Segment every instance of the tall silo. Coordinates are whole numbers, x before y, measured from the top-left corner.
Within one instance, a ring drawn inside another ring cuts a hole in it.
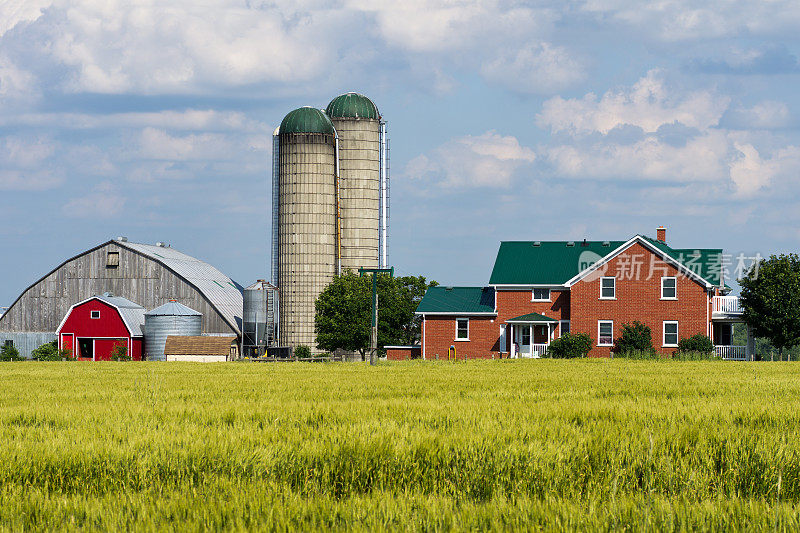
[[[315,300],[336,274],[336,179],[335,128],[325,113],[312,107],[302,107],[287,114],[279,127],[278,243],[279,329],[280,344],[286,346],[306,345],[315,350]]]
[[[202,331],[202,314],[174,300],[170,300],[168,303],[145,313],[144,334],[146,360],[165,360],[164,350],[167,336],[173,335],[184,336],[200,336]]]
[[[258,280],[253,284],[243,290],[243,298],[242,355],[248,357],[259,357],[264,355],[267,347],[275,341],[275,322],[273,314],[273,304],[276,288],[264,280]]]
[[[342,271],[349,269],[356,271],[359,267],[373,267],[386,266],[387,260],[381,256],[381,250],[385,248],[385,229],[388,222],[388,209],[385,164],[385,127],[376,105],[368,97],[355,93],[347,93],[334,98],[327,107],[326,112],[332,121],[338,135],[340,222],[341,226],[340,257]]]

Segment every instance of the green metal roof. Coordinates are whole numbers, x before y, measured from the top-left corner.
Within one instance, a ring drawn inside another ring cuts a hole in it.
[[[286,115],[280,125],[280,134],[289,134],[312,133],[335,135],[335,128],[326,114],[321,110],[311,107],[306,106],[293,110]]]
[[[573,242],[573,246],[568,246],[569,241],[506,241],[501,243],[489,283],[493,285],[561,285],[584,269],[626,242],[624,241],[605,241],[609,244],[604,246],[604,241]]]
[[[452,287],[436,286],[428,289],[419,304],[416,312],[429,314],[444,313],[460,313],[465,315],[481,313],[494,313],[495,296],[494,289],[487,287]]]
[[[557,322],[557,320],[553,318],[543,315],[536,313],[530,313],[524,315],[506,320],[507,323],[522,322]]]
[[[351,92],[336,97],[329,103],[326,109],[327,115],[332,118],[358,118],[380,120],[380,115],[376,106],[370,99],[363,95]]]
[[[507,241],[501,243],[489,283],[493,285],[561,285],[628,241]],[[674,249],[656,239],[641,237],[712,284],[719,285],[721,281],[722,270],[721,266],[722,256],[722,249]]]

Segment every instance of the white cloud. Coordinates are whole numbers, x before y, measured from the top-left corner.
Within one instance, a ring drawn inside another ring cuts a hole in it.
[[[627,125],[639,126],[646,132],[655,132],[660,126],[676,122],[692,128],[703,129],[716,125],[729,105],[730,98],[706,90],[681,94],[667,87],[659,71],[651,70],[630,88],[607,92],[598,100],[595,94],[589,93],[581,99],[564,99],[558,96],[546,101],[541,112],[537,117],[538,126],[550,128],[554,132],[563,131],[577,133],[599,132],[605,134],[617,127]]]
[[[52,0],[4,0],[0,5],[0,38],[8,31],[12,29],[21,23],[30,22],[35,20],[40,17],[43,9],[51,5]]]
[[[512,136],[503,136],[493,131],[489,131],[479,136],[467,136],[451,140],[428,153],[420,155],[409,162],[404,173],[414,179],[431,179],[434,183],[447,187],[506,187],[510,186],[514,173],[521,167],[534,161],[537,157],[532,149],[521,146],[518,140]]]
[[[481,71],[483,77],[504,86],[517,93],[540,94],[551,94],[571,86],[583,80],[586,75],[583,65],[569,54],[566,48],[546,43],[531,43],[517,50],[510,50],[496,58],[482,64]]]
[[[114,217],[121,213],[126,203],[126,199],[117,191],[115,186],[109,182],[102,182],[94,188],[92,193],[74,198],[67,202],[62,209],[64,215],[74,218],[83,218],[104,219]]]
[[[140,156],[145,159],[168,160],[177,160],[181,161],[194,160],[227,159],[233,156],[231,144],[224,135],[205,133],[207,134],[194,134],[182,136],[174,136],[169,134],[164,130],[151,127],[147,127],[142,130],[140,138]]]
[[[756,104],[749,108],[740,108],[730,111],[726,118],[731,128],[746,129],[780,129],[789,126],[792,121],[791,113],[787,105],[783,102],[769,100],[765,100]]]

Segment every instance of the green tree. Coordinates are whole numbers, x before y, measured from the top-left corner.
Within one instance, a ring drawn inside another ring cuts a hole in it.
[[[337,349],[358,352],[364,360],[369,347],[371,323],[371,278],[349,271],[339,276],[321,293],[316,302],[316,340],[319,348],[331,352]],[[378,274],[378,344],[380,348],[394,344],[413,344],[420,339],[420,321],[414,314],[418,304],[428,287],[435,286],[437,282],[427,282],[424,277],[404,276],[393,278],[384,274]]]
[[[57,341],[53,341],[42,345],[31,352],[32,359],[40,361],[62,361],[68,357],[68,352],[65,350],[59,350],[57,346]]]
[[[11,344],[4,344],[0,350],[0,361],[19,361],[24,359],[20,355],[18,350]]]
[[[779,361],[785,350],[800,344],[800,258],[797,254],[770,255],[769,259],[756,262],[742,279],[738,280],[741,287],[740,301],[744,309],[743,318],[757,337],[765,337],[778,349]]]
[[[652,332],[650,327],[635,320],[632,324],[622,324],[622,332],[620,337],[616,340],[613,352],[622,355],[635,352],[639,352],[645,354],[655,354],[655,350],[652,345]]]

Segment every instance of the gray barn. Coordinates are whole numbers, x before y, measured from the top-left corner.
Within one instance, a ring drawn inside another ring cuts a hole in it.
[[[31,351],[44,343],[55,340],[58,326],[72,304],[106,292],[124,297],[148,309],[153,309],[173,299],[202,313],[202,333],[214,335],[235,335],[240,338],[243,304],[242,287],[210,265],[162,244],[152,245],[128,242],[123,237],[102,244],[67,260],[26,289],[0,318],[0,345],[11,341],[23,356],[29,357]]]

